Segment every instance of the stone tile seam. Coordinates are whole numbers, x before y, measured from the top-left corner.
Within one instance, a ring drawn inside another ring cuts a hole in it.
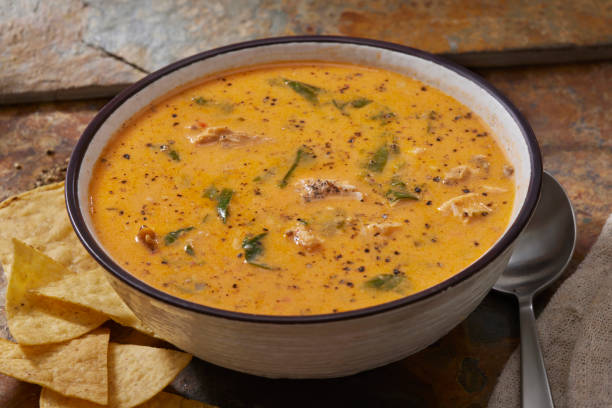
[[[108,57],[127,65],[144,74],[148,74],[152,71],[147,70],[144,68],[134,63],[127,60],[123,57],[107,50],[103,47],[99,45],[88,42],[81,39],[81,42],[86,46],[101,52]]]

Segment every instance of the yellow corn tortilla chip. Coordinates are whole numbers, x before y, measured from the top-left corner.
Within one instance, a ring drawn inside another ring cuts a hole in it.
[[[109,389],[108,408],[129,408],[138,406],[154,397],[166,387],[191,360],[191,355],[181,352],[172,350],[142,346],[117,344],[110,342],[109,347],[108,363],[109,377]],[[64,398],[52,392],[45,391],[41,395],[40,406],[50,408],[60,407],[67,408],[98,408],[98,406],[75,398]]]
[[[32,293],[51,298],[90,308],[96,311],[103,313],[122,325],[132,327],[149,334],[153,332],[143,324],[125,304],[114,290],[104,275],[97,270],[85,270],[78,273],[67,274],[60,279],[33,290]]]
[[[71,273],[67,268],[29,246],[17,240],[13,240],[14,250],[14,262],[13,269],[8,282],[6,296],[6,311],[8,326],[12,336],[22,345],[34,345],[60,342],[78,337],[94,329],[107,320],[106,316],[90,309],[51,299],[44,298],[31,294],[30,290],[50,283]]]
[[[110,372],[109,385],[109,407],[120,408],[130,408],[147,401],[162,390],[185,368],[192,358],[190,354],[173,350],[133,345],[125,345],[110,343],[109,350],[109,368]]]
[[[0,203],[0,260],[8,276],[12,262],[12,250],[11,239],[16,238],[27,243],[63,265],[76,272],[101,268],[81,244],[73,230],[68,217],[64,197],[64,182],[41,187],[7,199]]]
[[[69,397],[64,396],[56,392],[46,388],[43,388],[40,394],[39,403],[39,408],[97,408],[104,407],[104,405],[95,404],[85,400]]]
[[[148,401],[134,408],[217,408],[213,406],[193,400],[189,400],[177,395],[165,392],[161,392]],[[100,405],[77,399],[63,396],[55,392],[48,389],[43,389],[40,396],[40,400],[39,404],[40,408],[97,408],[101,407]]]
[[[80,338],[61,343],[36,346],[23,346],[0,338],[0,372],[24,381],[41,385],[49,388],[63,395],[80,398],[106,405],[108,401],[108,355],[109,329],[99,329]]]
[[[82,246],[72,228],[65,207],[64,182],[38,188],[7,199],[0,203],[0,261],[3,265],[6,276],[9,276],[13,261],[13,247],[10,239],[14,238],[27,243],[56,261],[67,267],[78,275],[82,272],[88,275],[82,279],[72,278],[81,280],[83,294],[78,294],[79,290],[68,292],[61,296],[49,289],[49,293],[40,293],[51,297],[94,309],[105,314],[120,323],[152,335],[152,331],[141,322],[116,294],[106,279],[104,271]]]

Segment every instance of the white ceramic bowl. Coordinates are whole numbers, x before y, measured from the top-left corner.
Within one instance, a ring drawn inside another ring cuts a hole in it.
[[[444,59],[421,51],[394,44],[356,38],[311,36],[268,39],[237,44],[202,53],[180,61],[151,74],[122,92],[105,106],[92,121],[81,137],[73,153],[68,170],[66,186],[67,207],[74,227],[82,242],[91,254],[107,271],[112,285],[137,316],[161,337],[200,358],[224,367],[265,377],[316,378],[344,376],[390,363],[421,350],[447,333],[473,311],[498,278],[509,260],[515,240],[526,225],[534,209],[539,195],[542,171],[540,152],[531,128],[511,103],[490,85],[475,74]],[[517,191],[510,224],[501,238],[478,260],[449,279],[426,290],[395,301],[363,309],[333,314],[306,316],[269,316],[240,313],[203,306],[164,293],[135,278],[115,262],[97,239],[88,210],[88,191],[93,166],[104,147],[120,125],[153,101],[184,85],[216,72],[260,63],[301,60],[346,62],[378,67],[408,75],[445,92],[469,107],[489,124],[514,167]]]

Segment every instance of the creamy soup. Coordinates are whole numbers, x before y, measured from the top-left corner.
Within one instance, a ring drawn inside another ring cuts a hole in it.
[[[477,260],[504,233],[511,215],[514,196],[513,171],[487,125],[464,105],[440,91],[408,77],[393,72],[361,66],[313,62],[257,66],[241,71],[223,73],[160,100],[123,125],[107,146],[96,164],[90,188],[92,217],[97,236],[112,257],[129,272],[154,287],[181,298],[217,308],[248,313],[275,315],[301,315],[342,312],[392,301],[423,290],[447,279]]]

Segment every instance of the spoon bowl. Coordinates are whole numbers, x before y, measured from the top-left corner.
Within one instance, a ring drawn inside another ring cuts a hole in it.
[[[553,282],[563,273],[573,254],[577,237],[575,215],[570,200],[560,184],[548,173],[544,172],[540,199],[533,215],[526,228],[518,239],[515,248],[508,265],[500,278],[493,287],[497,291],[518,295],[530,294],[535,295]]]
[[[575,214],[568,196],[558,182],[550,174],[543,172],[541,195],[531,220],[517,240],[515,248],[508,265],[492,289],[517,296],[519,303],[521,338],[521,361],[522,407],[553,407],[553,403],[543,359],[537,338],[533,308],[533,296],[548,286],[562,274],[573,255],[577,237]]]

